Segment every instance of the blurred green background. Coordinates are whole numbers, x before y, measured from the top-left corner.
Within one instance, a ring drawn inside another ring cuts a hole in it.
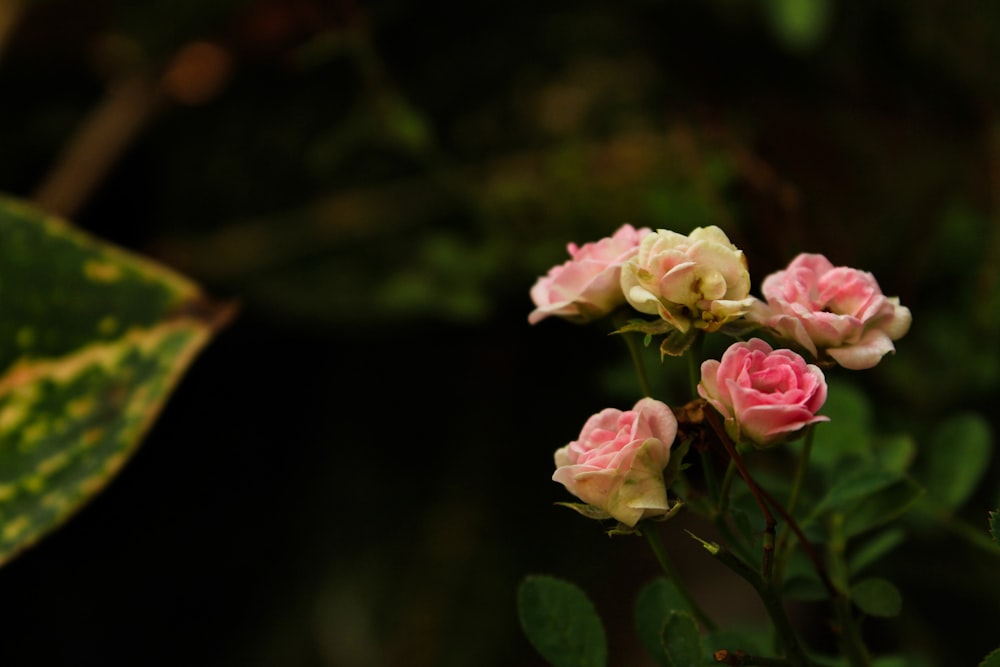
[[[550,478],[553,451],[575,437],[586,417],[607,405],[629,406],[637,394],[621,346],[602,331],[550,320],[529,328],[529,286],[565,256],[565,243],[600,239],[624,223],[682,231],[717,224],[746,252],[757,295],[762,278],[805,250],[875,273],[884,290],[912,308],[915,326],[876,370],[849,376],[874,402],[879,426],[917,438],[956,411],[976,411],[993,421],[1000,392],[1000,39],[1000,6],[996,2],[779,0],[431,3],[348,0],[0,0],[0,191],[34,200],[94,233],[167,264],[242,307],[239,318],[198,359],[140,451],[117,480],[65,527],[0,571],[0,665],[193,665],[383,667],[542,665],[517,626],[513,592],[522,575],[543,571],[571,578],[590,592],[609,625],[612,665],[644,665],[629,623],[632,596],[657,567],[640,543],[605,537],[596,526],[551,503],[569,498]],[[907,605],[899,620],[867,627],[874,649],[912,649],[936,666],[974,664],[1000,641],[1000,561],[939,528],[913,524],[890,572]],[[746,593],[686,543],[678,544],[680,562],[715,611],[743,618]],[[1000,505],[1000,463],[995,457],[960,518],[986,532],[986,512]]]

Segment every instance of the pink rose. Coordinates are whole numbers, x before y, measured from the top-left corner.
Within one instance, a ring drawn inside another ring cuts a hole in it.
[[[644,518],[666,514],[670,509],[663,472],[669,461],[671,447],[677,432],[677,420],[668,405],[650,398],[643,398],[637,402],[632,410],[625,411],[609,408],[589,417],[578,439],[555,452],[556,470],[552,478],[586,503],[631,527]]]
[[[752,339],[747,342],[735,343],[727,349],[720,360],[704,361],[701,368],[702,377],[697,392],[724,416],[727,433],[738,443],[749,441],[760,447],[775,445],[788,440],[808,424],[830,420],[815,414],[826,401],[827,387],[824,375],[817,366],[806,363],[802,357],[788,349],[774,350],[762,339]]]
[[[529,292],[536,307],[529,315],[528,322],[534,324],[549,316],[554,315],[576,323],[584,323],[606,315],[625,303],[620,284],[621,265],[636,253],[639,242],[650,231],[647,227],[638,230],[627,224],[621,227],[610,237],[578,247],[574,242],[567,245],[571,259],[551,269],[546,276],[540,277]]]
[[[767,303],[757,303],[751,313],[751,318],[770,328],[778,335],[799,345],[821,361],[831,359],[845,368],[859,370],[875,367],[884,355],[895,350],[892,342],[906,334],[911,324],[912,317],[909,309],[899,304],[899,299],[885,297],[872,274],[845,267],[835,267],[821,254],[799,254],[786,269],[769,275],[763,282],[762,291]]]
[[[638,311],[659,316],[677,330],[686,333],[692,326],[711,332],[747,313],[754,300],[749,294],[750,280],[745,256],[717,226],[694,229],[688,236],[661,229],[643,238],[636,256],[627,262],[621,273],[621,288],[627,301]]]

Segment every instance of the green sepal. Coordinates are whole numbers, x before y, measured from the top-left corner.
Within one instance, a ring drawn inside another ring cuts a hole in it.
[[[636,319],[629,319],[625,324],[612,332],[612,335],[633,332],[642,333],[646,335],[644,342],[647,346],[651,341],[651,337],[661,335],[665,335],[670,333],[676,331],[675,327],[665,320],[661,319],[653,320]]]
[[[555,505],[566,507],[575,511],[581,515],[587,518],[601,521],[610,519],[611,515],[599,508],[585,503],[563,502],[556,502]]]
[[[666,356],[680,357],[690,348],[703,332],[699,329],[692,326],[685,332],[675,329],[666,335],[661,342],[660,349],[661,362]]]
[[[670,489],[680,473],[684,469],[683,462],[690,448],[692,442],[691,438],[687,438],[671,448],[670,457],[663,474],[664,478],[665,488]]]
[[[662,319],[654,320],[630,319],[623,326],[612,332],[612,335],[633,332],[644,334],[644,345],[648,347],[652,341],[653,337],[663,336],[660,347],[661,362],[667,355],[677,357],[683,355],[699,337],[704,332],[693,326],[689,327],[687,331],[683,332],[667,321]]]
[[[748,335],[763,328],[763,325],[749,318],[743,317],[724,323],[717,331],[728,336],[741,340],[745,340]]]
[[[668,510],[665,514],[648,517],[642,521],[664,522],[672,518],[685,506],[684,502],[677,500]],[[637,523],[635,527],[619,522],[615,527],[607,531],[608,536],[625,535],[638,535],[642,533]]]
[[[626,535],[638,535],[641,531],[636,527],[629,526],[626,524],[618,522],[615,526],[607,530],[606,534],[610,537]]]

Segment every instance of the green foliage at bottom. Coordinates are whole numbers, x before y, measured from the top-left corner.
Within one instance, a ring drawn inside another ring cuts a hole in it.
[[[667,665],[661,642],[661,634],[665,623],[671,612],[687,610],[687,604],[674,583],[662,576],[651,581],[640,590],[635,602],[635,622],[640,641],[649,653],[656,658],[661,665]]]
[[[998,648],[985,657],[983,661],[980,663],[979,667],[1000,667],[1000,648]]]
[[[548,575],[535,575],[525,578],[519,586],[517,596],[518,612],[523,631],[536,650],[555,667],[605,667],[607,660],[607,651],[605,633],[599,616],[586,594],[573,583]]]
[[[663,626],[660,637],[662,648],[666,656],[666,666],[671,667],[686,667],[700,665],[705,663],[701,639],[696,622],[689,613],[675,611],[670,613]]]

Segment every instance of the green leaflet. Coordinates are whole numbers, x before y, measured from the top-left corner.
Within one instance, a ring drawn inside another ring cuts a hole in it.
[[[604,667],[607,662],[607,651],[605,634],[602,623],[592,603],[583,591],[573,583],[547,575],[534,575],[525,578],[519,586],[517,596],[518,614],[524,633],[535,648],[553,667]]]
[[[645,585],[640,591],[636,599],[634,612],[637,632],[643,645],[660,665],[667,666],[667,658],[662,645],[662,631],[671,613],[677,611],[688,612],[688,605],[674,583],[666,578],[660,577]]]
[[[1000,648],[998,648],[985,657],[981,663],[980,663],[979,667],[1000,667]]]
[[[689,613],[681,611],[672,611],[668,615],[661,632],[661,643],[666,656],[666,664],[670,667],[696,667],[705,663],[701,639],[696,621]]]
[[[899,614],[902,608],[902,600],[899,590],[890,582],[881,578],[869,578],[855,584],[851,587],[850,596],[855,605],[865,613],[876,617],[890,618]]]
[[[969,412],[956,414],[936,428],[929,442],[923,451],[922,480],[927,489],[927,497],[948,511],[956,511],[969,499],[988,469],[993,449],[993,439],[989,422],[981,415]]]
[[[214,333],[226,322],[233,309],[208,302],[197,286],[159,265],[94,238],[17,200],[0,197],[0,565],[6,562],[62,523],[119,471],[140,442],[183,373]]]

